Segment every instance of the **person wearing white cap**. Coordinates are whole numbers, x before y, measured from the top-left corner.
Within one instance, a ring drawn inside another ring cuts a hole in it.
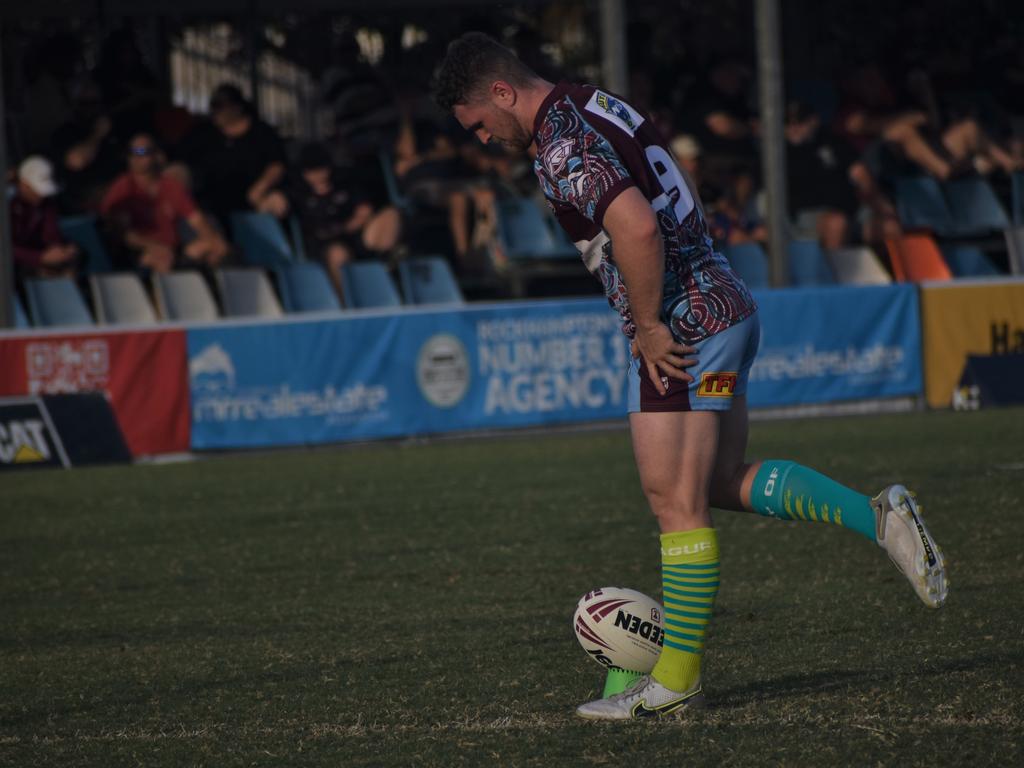
[[[16,191],[10,200],[10,225],[15,264],[21,277],[46,276],[73,276],[76,270],[79,252],[77,246],[66,241],[59,230],[57,207],[53,199],[58,190],[51,163],[41,156],[34,155],[25,159],[18,167]]]

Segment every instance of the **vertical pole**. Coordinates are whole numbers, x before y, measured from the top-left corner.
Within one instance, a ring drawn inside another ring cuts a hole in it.
[[[13,292],[13,249],[7,196],[4,194],[0,196],[0,329],[14,327],[12,298]],[[6,189],[7,171],[6,109],[3,76],[3,24],[0,18],[0,189]]]
[[[603,84],[607,89],[624,97],[628,97],[627,42],[626,37],[626,15],[623,0],[600,0],[600,10],[602,78]]]
[[[762,165],[767,203],[767,223],[769,234],[770,273],[772,286],[779,287],[788,284],[788,212],[786,180],[784,120],[782,87],[783,83],[778,0],[755,0],[758,75],[760,108]]]

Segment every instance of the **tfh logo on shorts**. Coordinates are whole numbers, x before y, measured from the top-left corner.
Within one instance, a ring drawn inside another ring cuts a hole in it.
[[[730,398],[734,397],[737,378],[737,374],[733,372],[704,372],[697,390],[697,397],[719,397]]]

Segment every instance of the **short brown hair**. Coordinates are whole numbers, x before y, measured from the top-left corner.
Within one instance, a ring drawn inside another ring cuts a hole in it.
[[[451,111],[456,104],[466,104],[495,80],[504,80],[513,86],[526,86],[538,76],[518,58],[516,54],[491,37],[481,32],[468,32],[450,43],[435,79],[434,96],[436,103],[446,111]]]

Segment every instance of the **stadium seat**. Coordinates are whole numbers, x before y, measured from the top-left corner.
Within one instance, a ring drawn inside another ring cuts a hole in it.
[[[430,256],[410,259],[399,264],[398,268],[402,290],[407,303],[420,305],[433,304],[463,304],[464,298],[448,263],[443,257]]]
[[[1009,217],[989,183],[980,177],[970,177],[949,182],[944,186],[953,220],[955,233],[959,235],[981,235],[1004,230],[1010,225]]]
[[[232,213],[230,219],[233,242],[241,251],[244,262],[250,265],[272,268],[295,261],[293,250],[279,221],[271,215],[266,213],[249,211]]]
[[[552,225],[539,206],[531,198],[503,198],[497,202],[498,226],[498,237],[505,254],[511,260],[550,259],[568,259],[577,260],[579,256],[578,251],[566,241],[556,238]]]
[[[230,317],[254,317],[277,318],[282,316],[283,312],[265,271],[257,266],[246,268],[225,268],[217,271],[216,276],[225,316]]]
[[[96,216],[88,214],[61,218],[58,223],[59,229],[65,238],[79,247],[83,257],[82,272],[88,274],[109,272],[113,269],[111,259],[99,233]]]
[[[886,243],[895,277],[898,282],[942,281],[952,279],[952,274],[933,238],[929,234],[921,233],[904,234],[901,238],[887,238]]]
[[[956,227],[953,217],[939,183],[936,179],[925,176],[914,176],[910,177],[900,177],[895,180],[895,200],[901,224],[907,229],[926,229],[945,234],[954,232]]]
[[[394,170],[393,158],[390,152],[382,150],[377,153],[389,202],[394,206],[404,211],[410,211],[415,207],[411,199],[404,195],[400,190]]]
[[[723,250],[724,255],[749,288],[754,289],[770,288],[769,272],[767,256],[761,246],[754,241],[725,246]]]
[[[339,298],[335,292],[323,267],[317,262],[303,262],[279,267],[275,270],[279,290],[284,308],[289,313],[301,312],[336,311],[341,309]]]
[[[1024,171],[1017,171],[1011,175],[1011,217],[1014,226],[1024,226]]]
[[[66,277],[58,278],[32,279],[25,280],[25,289],[28,301],[30,314],[34,325],[38,327],[63,326],[81,326],[94,325],[93,319],[74,281]]]
[[[997,275],[1001,273],[979,247],[971,245],[944,245],[941,249],[942,253],[954,276],[959,277],[976,277]]]
[[[191,322],[209,322],[217,320],[219,316],[219,310],[209,287],[201,274],[195,271],[188,270],[162,274],[153,274],[154,291],[158,308],[162,317],[168,320]]]
[[[345,263],[342,270],[344,301],[346,307],[352,309],[382,307],[396,307],[401,305],[401,299],[383,263],[372,261]]]
[[[114,273],[90,276],[90,286],[98,323],[103,324],[153,324],[157,322],[156,315],[142,283],[137,274],[129,273]]]
[[[12,300],[12,306],[15,329],[24,329],[32,327],[21,301],[17,293],[12,292],[11,296]]]
[[[788,251],[791,283],[795,286],[827,285],[836,283],[835,276],[817,240],[813,239],[799,239],[789,241]]]
[[[1009,265],[1011,273],[1015,275],[1020,275],[1024,274],[1024,226],[1016,226],[1004,229],[1004,237],[1007,245]]]
[[[863,246],[836,249],[827,254],[828,258],[838,282],[843,284],[858,285],[884,285],[892,283],[892,278],[880,262],[874,251],[870,247]]]
[[[305,247],[305,242],[300,221],[296,215],[289,216],[289,234],[291,238],[293,253],[297,260],[301,262],[307,260],[307,255]]]

